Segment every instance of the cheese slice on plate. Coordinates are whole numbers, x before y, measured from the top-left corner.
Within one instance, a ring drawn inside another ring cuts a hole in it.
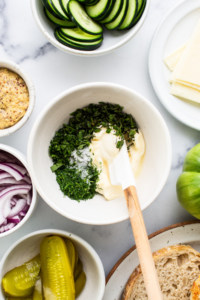
[[[175,96],[188,100],[193,101],[199,103],[200,103],[200,91],[197,90],[179,83],[173,82],[171,88],[171,93]]]
[[[184,44],[184,45],[180,47],[175,51],[169,55],[164,59],[164,61],[166,65],[169,69],[170,71],[174,71],[175,68],[182,54],[186,47],[186,44]]]
[[[171,94],[194,102],[200,103],[200,21],[196,27],[189,41],[184,45],[179,48],[173,53],[166,57],[165,62],[168,68],[172,71],[170,79],[171,87]]]
[[[172,77],[173,81],[177,82],[191,85],[195,86],[200,87],[200,22],[199,22],[193,34],[181,56],[174,70]]]

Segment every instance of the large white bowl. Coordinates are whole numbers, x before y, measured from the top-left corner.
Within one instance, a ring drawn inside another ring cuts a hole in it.
[[[26,122],[29,118],[31,114],[34,107],[35,101],[35,89],[33,84],[31,80],[28,75],[24,72],[20,66],[11,61],[4,61],[0,60],[0,68],[5,68],[10,70],[16,73],[23,79],[27,86],[29,94],[29,105],[27,110],[23,117],[15,124],[12,126],[4,129],[0,129],[0,137],[6,136],[16,131],[22,127]]]
[[[149,8],[150,0],[147,0],[146,6],[142,16],[136,25],[129,30],[126,30],[122,32],[105,30],[103,44],[97,49],[92,51],[88,51],[78,50],[68,47],[58,42],[54,35],[54,31],[51,23],[47,19],[44,14],[42,0],[31,0],[31,4],[33,15],[39,28],[41,31],[49,41],[52,44],[59,49],[67,53],[84,56],[96,56],[105,54],[109,53],[123,45],[129,41],[138,31],[142,25],[146,17]]]
[[[9,230],[2,233],[0,233],[0,238],[3,237],[4,237],[14,232],[23,226],[26,222],[32,215],[35,209],[37,201],[37,192],[32,182],[32,200],[29,208],[26,214],[22,220],[15,226]],[[28,172],[30,177],[30,173],[29,168],[26,162],[26,160],[23,154],[16,149],[12,147],[2,144],[0,144],[0,150],[7,152],[9,154],[10,154],[22,163],[22,164],[26,169]]]
[[[28,148],[27,157],[32,178],[37,189],[42,198],[56,211],[64,216],[79,222],[98,225],[115,223],[127,219],[128,215],[125,199],[121,198],[110,201],[106,201],[102,196],[96,194],[93,199],[78,202],[63,195],[59,188],[55,175],[50,169],[52,161],[48,154],[49,144],[55,133],[62,125],[68,121],[70,113],[77,109],[92,103],[97,103],[101,101],[121,104],[126,112],[132,114],[143,133],[146,145],[146,152],[141,172],[137,179],[137,185],[141,208],[144,209],[153,202],[160,192],[164,185],[168,176],[171,164],[171,144],[168,130],[164,121],[157,109],[147,100],[137,93],[127,88],[115,84],[105,83],[89,83],[74,87],[66,91],[57,97],[46,107],[37,120],[31,132],[28,144]]]
[[[45,236],[52,235],[57,235],[61,236],[65,238],[70,238],[74,244],[78,252],[80,258],[83,264],[83,268],[86,274],[87,279],[84,289],[77,299],[78,300],[84,300],[88,299],[102,300],[105,288],[105,276],[103,266],[101,261],[98,255],[94,249],[85,241],[81,238],[71,233],[65,231],[52,229],[46,229],[44,230],[36,231],[22,238],[11,246],[4,255],[1,261],[0,266],[0,281],[5,274],[5,273],[17,266],[18,266],[29,260],[38,254],[40,250],[40,244],[42,240]],[[1,287],[0,292],[0,298],[1,300],[5,299]]]

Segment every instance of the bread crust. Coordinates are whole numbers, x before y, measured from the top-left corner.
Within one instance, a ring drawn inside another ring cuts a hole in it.
[[[164,248],[161,249],[153,253],[153,257],[156,265],[156,262],[162,257],[169,257],[173,254],[182,255],[180,254],[187,253],[193,253],[195,257],[197,257],[200,262],[200,253],[188,245],[174,245],[176,246],[171,246]],[[121,300],[132,300],[130,297],[132,291],[136,283],[142,274],[140,265],[136,267],[136,268],[131,275],[128,280],[123,292]],[[196,279],[197,278],[194,278],[194,282]],[[196,299],[200,299],[198,298],[193,298]],[[191,298],[192,300],[194,299],[192,298]],[[200,270],[199,273],[200,275]]]

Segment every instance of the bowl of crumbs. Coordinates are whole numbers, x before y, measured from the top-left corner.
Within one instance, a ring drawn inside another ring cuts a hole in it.
[[[0,61],[0,137],[8,135],[14,132],[23,126],[29,117],[34,107],[35,95],[34,87],[31,81],[27,75],[21,69],[18,65],[10,61]]]

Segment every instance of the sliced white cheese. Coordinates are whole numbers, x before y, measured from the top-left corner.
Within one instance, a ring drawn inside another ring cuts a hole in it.
[[[166,65],[172,72],[169,81],[171,84],[171,93],[172,95],[198,103],[200,103],[200,21],[196,27],[189,41],[184,45],[179,48],[174,52],[167,56],[164,61]]]
[[[200,103],[200,91],[197,90],[179,83],[173,82],[171,86],[171,91],[170,91],[172,95],[188,100],[195,102]]]
[[[172,77],[173,82],[179,83],[183,83],[185,85],[191,86],[199,88],[200,86],[200,22],[199,22],[192,36],[187,45],[174,70]]]
[[[172,53],[167,56],[164,60],[164,61],[166,65],[170,71],[174,71],[175,68],[186,47],[186,44],[184,44]]]

